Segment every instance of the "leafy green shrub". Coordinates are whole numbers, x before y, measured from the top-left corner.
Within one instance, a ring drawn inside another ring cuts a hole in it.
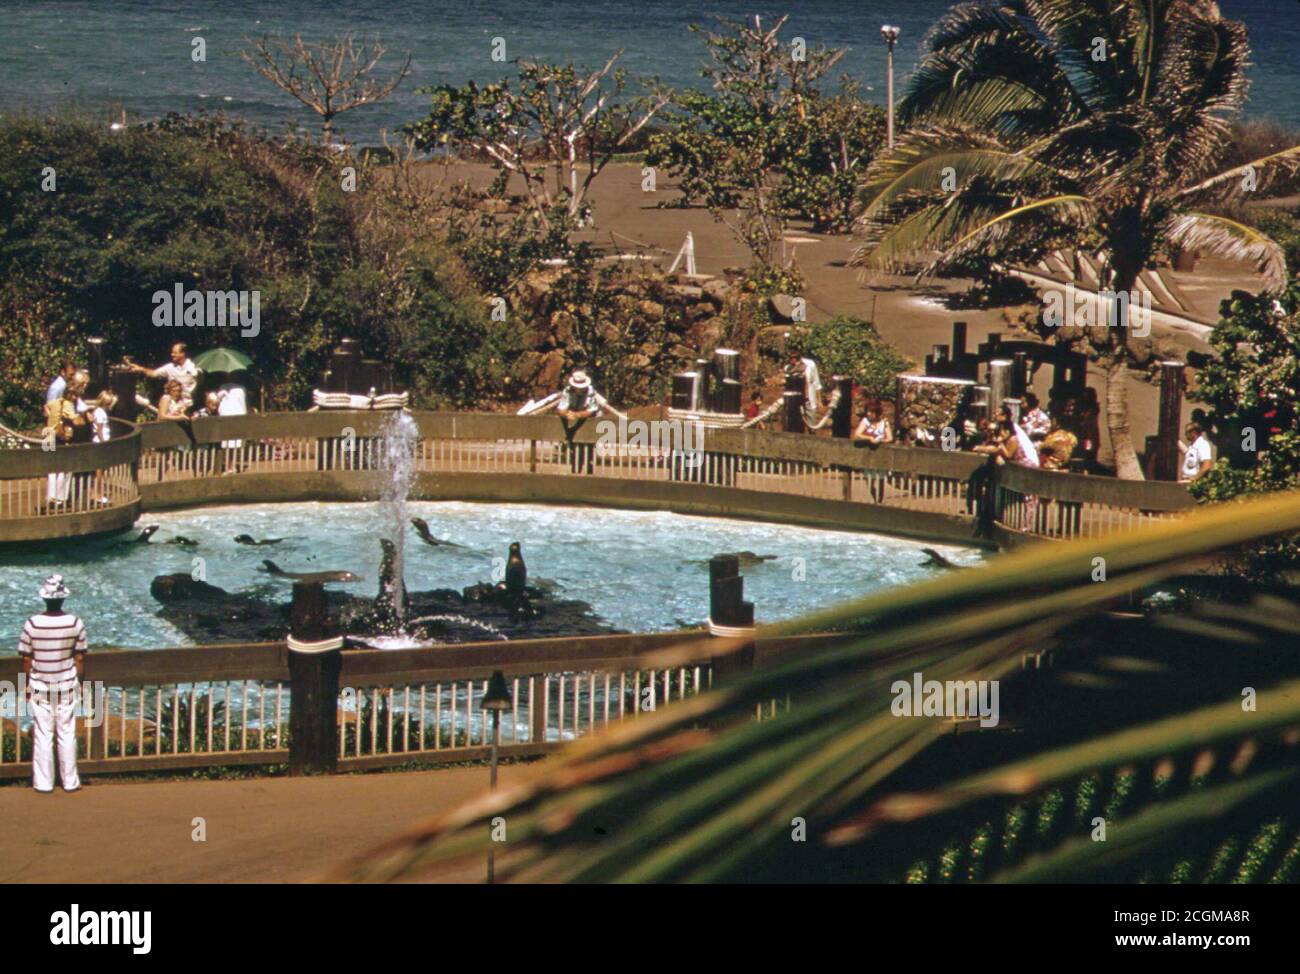
[[[788,342],[791,352],[816,359],[824,377],[837,374],[850,375],[868,395],[891,399],[895,393],[897,374],[910,368],[912,363],[899,353],[878,334],[870,322],[847,315],[838,315],[822,323],[792,328]]]
[[[1208,405],[1203,417],[1220,454],[1211,470],[1191,485],[1191,493],[1203,504],[1294,488],[1300,484],[1300,432],[1297,428],[1296,402],[1300,384],[1300,280],[1293,278],[1282,292],[1254,295],[1238,291],[1222,303],[1220,320],[1209,336],[1215,355],[1189,353],[1188,360],[1198,371],[1198,387],[1192,398]],[[1259,543],[1231,562],[1233,567],[1259,578],[1273,575],[1300,566],[1300,540],[1285,536]]]
[[[504,323],[493,323],[450,247],[427,232],[427,226],[365,160],[353,160],[304,143],[266,139],[219,118],[171,116],[156,123],[115,131],[83,119],[10,117],[0,121],[0,358],[9,380],[0,401],[9,423],[34,424],[55,363],[67,354],[81,361],[84,338],[102,334],[112,359],[127,354],[152,365],[164,360],[170,343],[185,339],[193,354],[218,345],[236,346],[251,356],[276,406],[304,406],[334,344],[347,334],[357,339],[365,355],[390,361],[421,404],[471,404],[494,393],[512,337]],[[244,336],[235,328],[162,329],[152,324],[153,294],[181,283],[188,289],[259,291],[260,332]],[[342,169],[356,167],[356,191],[344,191]],[[42,189],[44,167],[54,168],[54,190]]]

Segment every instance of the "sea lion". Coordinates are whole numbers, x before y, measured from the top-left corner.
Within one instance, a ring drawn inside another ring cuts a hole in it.
[[[244,545],[256,546],[277,544],[286,539],[280,538],[276,538],[257,540],[246,534],[242,534],[234,537],[234,542]]]
[[[411,521],[421,539],[429,545],[434,546],[464,547],[452,542],[438,539],[432,535],[431,531],[427,522],[423,518],[413,517]]]
[[[137,544],[148,544],[152,535],[159,530],[160,525],[148,525],[143,528],[140,535],[134,538],[118,542],[118,546]]]
[[[507,595],[516,600],[523,598],[526,594],[527,568],[521,553],[521,546],[519,542],[512,542],[509,548],[509,553],[505,569],[504,584]]]
[[[935,550],[927,547],[920,550],[928,556],[926,561],[920,564],[923,567],[934,567],[955,570],[965,569],[967,566],[957,565]]]
[[[183,536],[179,535],[167,540],[164,544],[172,544],[189,547],[193,547],[198,545],[198,542]]]
[[[343,570],[303,573],[285,571],[269,559],[262,561],[262,570],[276,577],[305,582],[356,582],[363,581],[362,577],[349,571]]]

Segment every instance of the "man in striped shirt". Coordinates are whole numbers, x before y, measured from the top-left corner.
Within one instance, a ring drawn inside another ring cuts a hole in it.
[[[19,640],[18,649],[30,691],[29,705],[33,723],[33,788],[39,792],[52,792],[54,788],[54,750],[57,742],[59,777],[66,792],[78,790],[80,783],[76,767],[77,747],[75,728],[75,712],[87,641],[83,622],[75,616],[62,611],[63,602],[70,594],[60,575],[51,575],[44,582],[38,594],[46,603],[45,611],[28,618]]]

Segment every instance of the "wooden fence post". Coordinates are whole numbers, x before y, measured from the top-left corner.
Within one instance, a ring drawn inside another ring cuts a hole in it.
[[[748,642],[737,650],[715,657],[711,661],[714,685],[724,682],[735,675],[752,669],[754,660],[754,605],[743,600],[743,579],[739,573],[739,560],[737,555],[716,555],[709,561],[710,587],[710,599],[709,630],[711,635],[730,638],[747,638]]]
[[[294,582],[289,640],[290,714],[289,770],[291,776],[332,773],[338,769],[338,727],[337,718],[343,637],[329,635],[325,595],[322,582]]]
[[[1160,362],[1161,378],[1158,430],[1156,440],[1154,478],[1159,480],[1174,481],[1178,479],[1179,456],[1178,449],[1185,365],[1182,361],[1170,360]]]

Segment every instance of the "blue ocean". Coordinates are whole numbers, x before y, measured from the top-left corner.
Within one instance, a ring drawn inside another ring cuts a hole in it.
[[[39,2],[0,0],[0,112],[49,110],[72,107],[114,118],[122,111],[146,119],[172,112],[225,111],[275,133],[294,125],[318,133],[316,116],[260,77],[237,57],[249,39],[265,34],[301,35],[318,41],[348,30],[381,38],[392,50],[385,62],[395,67],[410,51],[412,73],[388,101],[340,116],[340,133],[355,144],[372,144],[423,114],[427,99],[416,90],[425,85],[493,80],[510,67],[492,59],[494,39],[503,39],[505,55],[595,66],[623,48],[622,65],[634,76],[653,75],[675,87],[698,85],[704,45],[687,25],[713,25],[715,17],[791,14],[787,36],[848,50],[842,70],[862,80],[867,96],[884,102],[884,53],[878,29],[887,22],[902,28],[896,60],[902,85],[915,65],[922,36],[949,5],[943,0],[797,0],[692,4],[666,0],[639,0],[633,3],[591,0],[517,0],[487,4],[457,0],[401,0],[372,4],[331,0],[278,0],[274,3],[233,0],[90,0]],[[1224,14],[1248,24],[1253,51],[1248,115],[1300,124],[1300,5],[1290,0],[1220,0]],[[202,38],[206,61],[192,60],[195,38]]]

